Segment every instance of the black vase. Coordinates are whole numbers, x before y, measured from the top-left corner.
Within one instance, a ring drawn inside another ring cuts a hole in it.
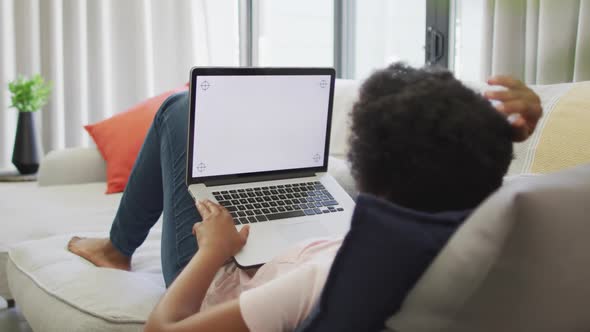
[[[37,138],[34,120],[34,113],[30,112],[19,112],[15,141],[12,159],[12,162],[18,170],[23,175],[36,173],[39,167],[40,152],[39,145]]]

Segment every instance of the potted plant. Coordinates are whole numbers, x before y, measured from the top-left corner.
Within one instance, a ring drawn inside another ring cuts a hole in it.
[[[34,113],[40,109],[46,104],[51,91],[51,84],[47,82],[38,74],[29,79],[20,76],[14,81],[9,83],[9,90],[12,95],[10,107],[16,108],[19,113],[14,147],[13,151],[12,162],[21,174],[33,174],[37,172],[39,165],[40,149],[35,127],[34,118]]]

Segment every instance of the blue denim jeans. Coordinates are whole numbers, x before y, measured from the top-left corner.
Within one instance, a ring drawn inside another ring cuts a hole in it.
[[[185,180],[189,99],[187,91],[170,96],[158,110],[134,165],[110,231],[110,239],[114,246],[123,254],[130,257],[146,238],[151,228],[163,214],[161,246],[161,257],[163,276],[168,287],[195,253],[197,249],[196,239],[192,234],[192,228],[195,222],[200,221],[201,217],[196,210],[195,203],[188,191]]]

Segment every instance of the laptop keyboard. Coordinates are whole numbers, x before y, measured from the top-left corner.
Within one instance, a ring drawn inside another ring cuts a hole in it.
[[[316,181],[272,186],[255,187],[251,188],[212,192],[217,201],[228,210],[233,217],[236,225],[270,221],[280,219],[316,215],[339,212],[344,210],[334,198],[321,183]]]

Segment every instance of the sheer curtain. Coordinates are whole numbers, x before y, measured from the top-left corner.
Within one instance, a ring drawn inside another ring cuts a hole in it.
[[[0,0],[0,168],[9,167],[14,140],[17,112],[13,109],[7,109],[11,99],[6,84],[20,74],[29,76],[38,72],[53,83],[53,92],[47,106],[36,115],[39,132],[45,152],[66,147],[90,145],[89,137],[83,130],[83,125],[101,120],[155,94],[187,83],[189,67],[196,65],[206,65],[210,63],[210,56],[208,28],[207,1],[173,0]]]
[[[455,67],[460,77],[469,80],[482,80],[492,74],[507,74],[517,77],[530,84],[544,84],[590,80],[590,0],[456,0],[456,13],[458,26],[456,32],[456,58]]]

